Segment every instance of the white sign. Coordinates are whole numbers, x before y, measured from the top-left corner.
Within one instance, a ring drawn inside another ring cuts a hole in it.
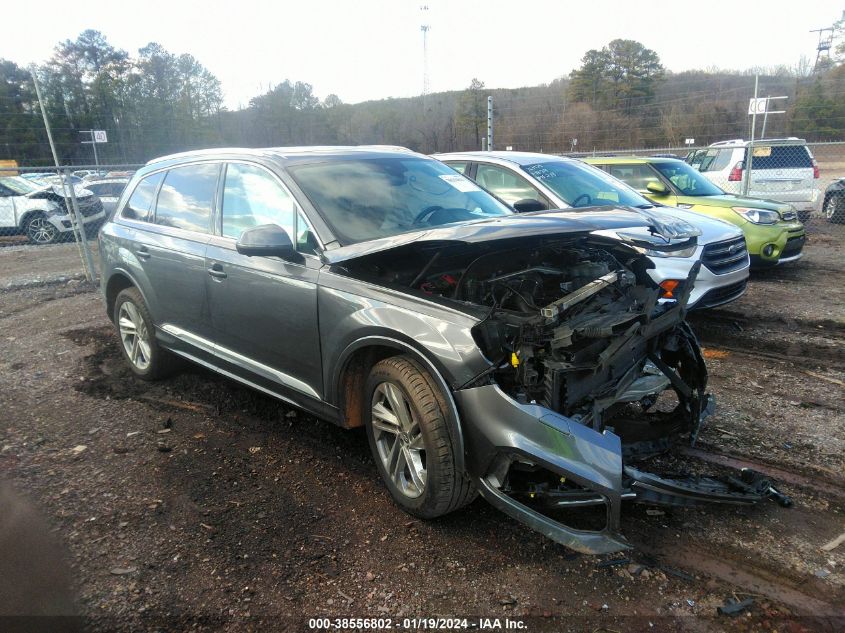
[[[507,146],[506,147],[506,151],[512,151],[513,149],[513,147],[509,145]]]
[[[104,130],[93,130],[94,143],[108,143],[107,136],[107,132]]]
[[[695,139],[693,138],[686,138],[685,140],[685,144],[688,145],[694,145],[695,141]]]
[[[480,191],[480,188],[472,181],[460,174],[447,174],[439,176],[442,180],[461,192],[469,192]]]
[[[751,98],[749,102],[748,115],[756,114],[764,114],[767,109],[767,104],[768,98]]]

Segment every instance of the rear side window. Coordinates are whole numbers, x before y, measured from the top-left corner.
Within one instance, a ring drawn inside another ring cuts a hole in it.
[[[754,146],[753,151],[752,170],[779,169],[789,169],[802,168],[813,169],[812,161],[806,145],[774,145],[772,146]]]
[[[150,211],[155,193],[164,176],[163,172],[159,172],[142,179],[136,187],[122,213],[122,217],[139,221],[150,221]]]
[[[174,168],[168,171],[158,197],[155,214],[155,224],[203,233],[210,233],[210,221],[219,171],[219,164],[208,163]]]
[[[698,167],[699,171],[703,172],[716,171],[721,171],[730,165],[733,153],[733,149],[719,149],[717,150],[707,150],[704,154]]]

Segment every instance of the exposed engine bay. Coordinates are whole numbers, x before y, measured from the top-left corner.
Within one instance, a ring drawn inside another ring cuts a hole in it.
[[[632,407],[639,414],[653,406],[662,392],[669,388],[677,392],[677,408],[658,415],[663,425],[657,434],[663,437],[672,432],[695,431],[705,405],[706,370],[695,337],[683,321],[683,302],[659,304],[660,291],[646,274],[647,260],[630,249],[592,243],[581,237],[535,242],[527,246],[432,249],[425,253],[408,253],[406,270],[392,257],[382,263],[374,256],[357,272],[386,283],[403,285],[432,297],[484,308],[486,312],[473,331],[477,344],[493,365],[472,383],[494,382],[518,401],[539,404],[599,430],[612,425],[624,438],[625,412]]]

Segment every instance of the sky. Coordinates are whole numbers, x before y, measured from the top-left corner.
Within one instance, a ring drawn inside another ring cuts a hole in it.
[[[247,106],[250,98],[287,79],[311,83],[320,99],[334,92],[346,103],[382,98],[415,96],[422,92],[424,71],[422,24],[428,24],[428,71],[430,91],[460,90],[477,77],[490,88],[510,88],[547,83],[576,69],[584,53],[618,38],[634,39],[655,50],[666,68],[675,72],[703,68],[742,69],[758,66],[796,65],[803,54],[814,61],[818,35],[809,30],[829,26],[843,15],[845,0],[727,0],[702,2],[642,0],[448,0],[227,0],[145,0],[141,2],[66,1],[44,0],[38,3],[9,2],[2,10],[4,25],[0,56],[22,65],[46,61],[59,41],[76,38],[84,29],[100,30],[114,46],[132,53],[154,40],[175,54],[190,53],[221,80],[227,107]]]

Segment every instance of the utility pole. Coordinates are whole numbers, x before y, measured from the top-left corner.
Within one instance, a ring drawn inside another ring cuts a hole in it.
[[[748,148],[748,153],[745,177],[743,184],[743,195],[748,195],[750,185],[752,164],[753,163],[754,141],[756,126],[756,117],[758,109],[757,105],[758,101],[758,95],[759,75],[755,73],[755,81],[754,96],[753,100],[755,107],[751,108],[752,121],[751,126],[750,140]]]
[[[94,282],[94,269],[92,257],[90,251],[87,247],[87,241],[82,217],[78,207],[72,182],[68,182],[70,174],[63,174],[60,169],[60,165],[45,107],[42,98],[34,66],[30,70],[45,127],[54,161],[62,186],[66,202],[70,198],[73,216],[75,220],[72,224],[78,247],[81,251],[87,282]],[[68,193],[68,186],[71,188],[69,197]]]
[[[493,151],[493,97],[488,95],[487,102],[487,151]]]

